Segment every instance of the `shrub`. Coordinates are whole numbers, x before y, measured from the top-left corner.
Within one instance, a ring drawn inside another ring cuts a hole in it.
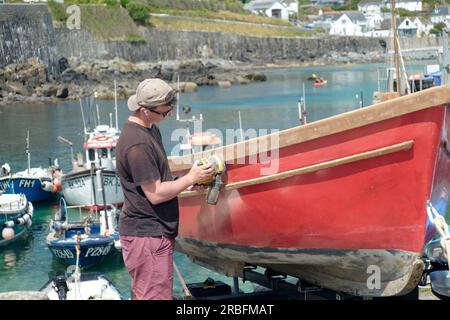
[[[146,24],[149,17],[149,11],[146,5],[139,3],[132,2],[128,3],[126,7],[128,11],[130,16],[136,23],[141,24]]]
[[[105,4],[108,6],[114,6],[118,4],[117,0],[104,0]]]
[[[49,1],[48,4],[49,7],[53,18],[53,20],[63,22],[67,21],[67,20],[69,16],[66,12],[66,9],[64,5],[53,1]]]

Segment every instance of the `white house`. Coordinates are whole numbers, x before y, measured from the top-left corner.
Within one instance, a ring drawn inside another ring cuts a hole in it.
[[[263,14],[270,17],[278,18],[284,20],[289,20],[289,15],[297,15],[297,1],[281,0],[253,0],[245,5],[244,8],[249,11],[255,14]]]
[[[368,28],[370,30],[372,30],[380,28],[381,24],[384,19],[380,13],[376,13],[370,12],[372,13],[367,13],[363,15],[366,17]]]
[[[288,14],[289,16],[293,17],[297,17],[298,11],[298,1],[296,0],[281,0],[283,1],[279,1],[287,8]]]
[[[418,32],[418,26],[415,24],[413,22],[410,18],[407,17],[403,19],[397,27],[399,37],[400,36],[409,36],[414,37],[412,36],[417,36]]]
[[[359,12],[354,12],[350,13],[344,13],[339,15],[334,18],[331,24],[332,25],[329,34],[331,35],[354,36],[362,36],[367,30],[367,21],[363,14]]]
[[[405,9],[409,11],[422,11],[422,1],[420,0],[396,0],[396,4],[395,7],[397,8],[401,8]],[[391,8],[391,4],[389,0],[386,4],[386,6],[389,10]]]
[[[385,7],[385,1],[383,0],[363,0],[359,2],[358,7],[358,11],[363,13],[366,14],[379,14],[381,13],[381,9]]]
[[[433,10],[431,14],[431,21],[433,24],[437,24],[437,23],[450,21],[450,10],[448,6],[441,6],[443,7],[438,7]]]

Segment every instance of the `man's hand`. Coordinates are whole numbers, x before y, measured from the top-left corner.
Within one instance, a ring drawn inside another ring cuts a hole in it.
[[[195,185],[196,184],[200,181],[210,178],[212,176],[213,172],[212,164],[208,163],[208,164],[201,165],[199,166],[196,161],[194,164],[187,175],[191,183],[191,185]]]

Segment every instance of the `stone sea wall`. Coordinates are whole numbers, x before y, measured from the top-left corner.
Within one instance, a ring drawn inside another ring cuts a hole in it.
[[[366,60],[379,57],[384,51],[384,40],[379,39],[354,37],[296,38],[279,37],[275,38],[242,36],[221,32],[166,31],[147,29],[143,31],[145,43],[133,43],[122,41],[98,41],[89,33],[83,30],[69,30],[64,28],[54,30],[59,55],[67,57],[73,56],[91,59],[111,59],[118,57],[133,62],[154,62],[170,60],[199,59],[206,59],[215,58],[252,63],[279,63],[284,61],[301,62],[306,62],[318,59],[338,60],[335,62],[344,62],[352,60]]]
[[[50,14],[46,5],[15,4],[17,5],[0,5],[0,67],[13,63],[24,63],[30,58],[36,57],[41,62],[47,66],[49,73],[53,74],[58,73],[58,54],[55,39],[55,35]]]

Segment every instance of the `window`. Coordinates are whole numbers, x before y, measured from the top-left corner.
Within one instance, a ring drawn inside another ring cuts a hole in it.
[[[99,157],[104,158],[106,158],[108,155],[107,149],[105,148],[103,148],[99,150]]]
[[[90,161],[95,161],[95,150],[93,149],[88,149],[89,162]]]
[[[273,9],[272,12],[272,17],[276,18],[280,18],[281,20],[281,9]]]

